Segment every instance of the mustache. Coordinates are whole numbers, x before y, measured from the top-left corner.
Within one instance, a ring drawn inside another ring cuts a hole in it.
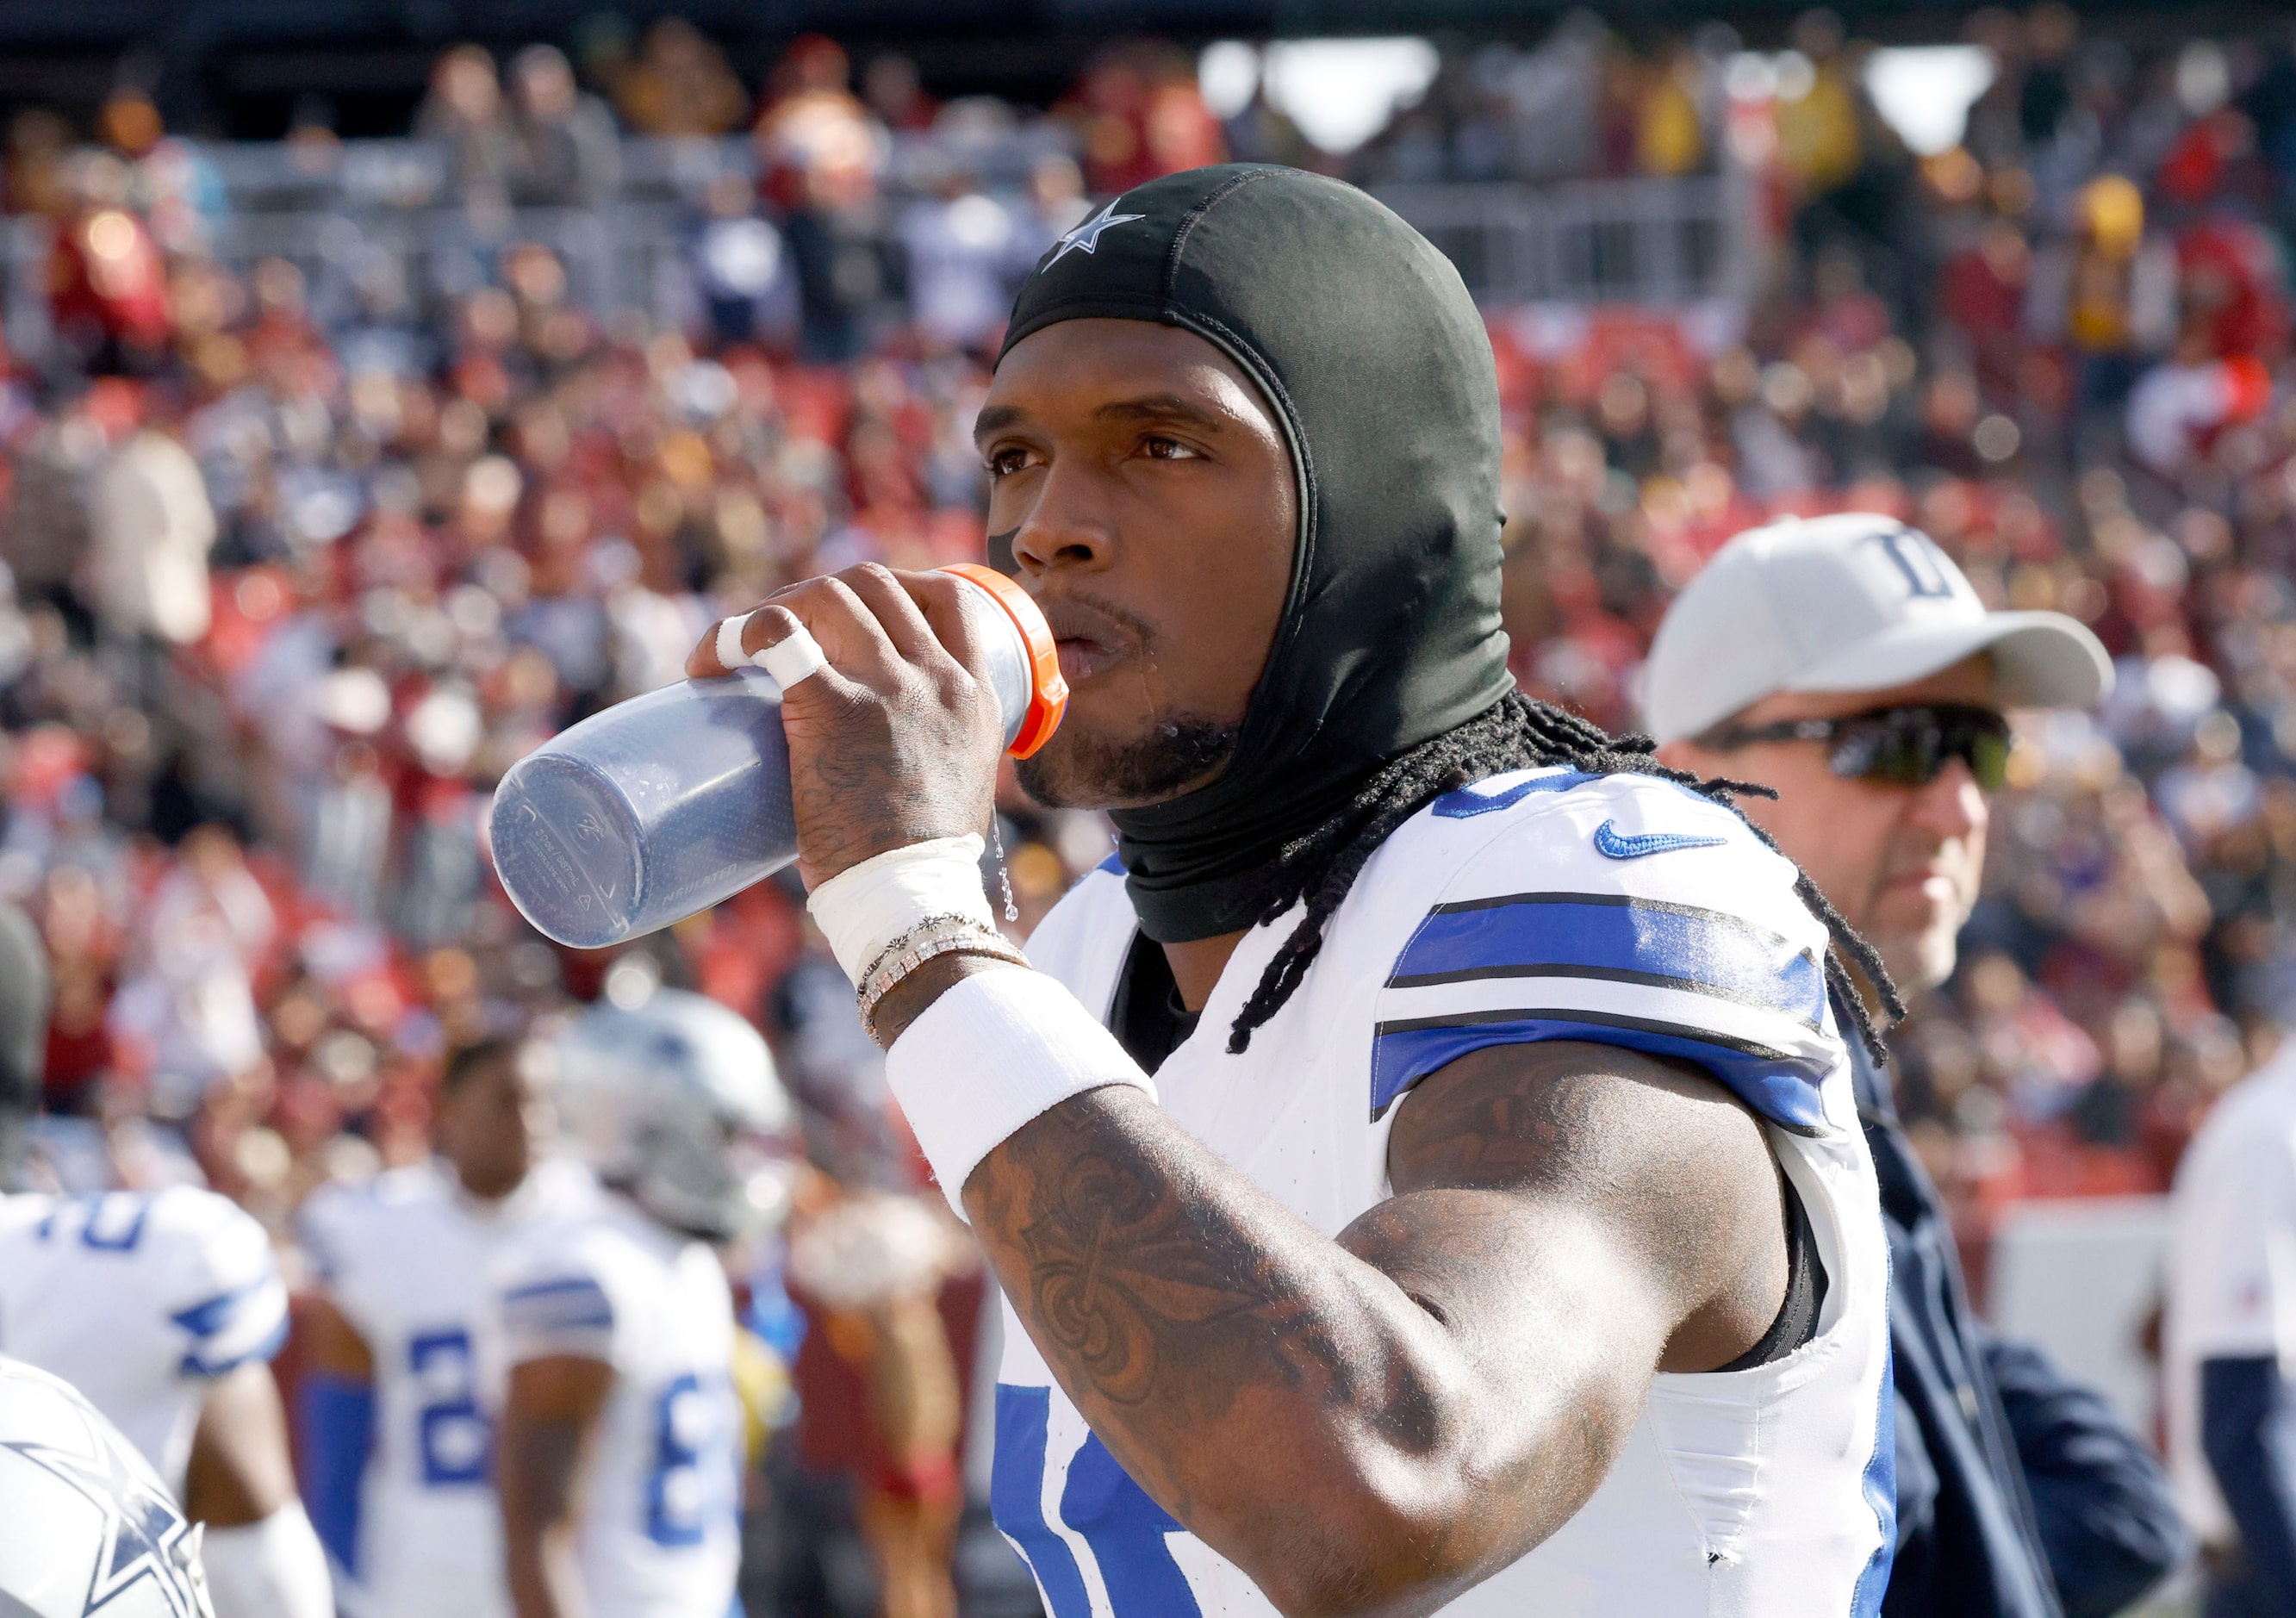
[[[1088,592],[1074,591],[1038,602],[1055,639],[1088,639],[1103,645],[1128,642],[1135,650],[1152,652],[1160,641],[1158,631],[1148,620],[1118,604]],[[1119,633],[1111,637],[1111,628]]]

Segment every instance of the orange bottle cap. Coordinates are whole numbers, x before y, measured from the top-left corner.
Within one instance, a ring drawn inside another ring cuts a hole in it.
[[[937,570],[961,577],[980,587],[997,604],[1019,632],[1027,649],[1031,676],[1031,695],[1029,706],[1008,752],[1016,759],[1026,759],[1040,749],[1057,729],[1064,712],[1070,691],[1060,670],[1056,643],[1046,618],[1032,598],[1014,580],[982,564],[956,563]]]

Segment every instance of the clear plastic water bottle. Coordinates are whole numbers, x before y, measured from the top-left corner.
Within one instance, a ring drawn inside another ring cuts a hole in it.
[[[586,949],[607,947],[666,926],[721,901],[791,862],[798,853],[778,684],[762,669],[746,669],[721,678],[686,680],[615,705],[564,731],[513,766],[498,786],[491,814],[491,839],[497,874],[517,908],[542,933],[564,945]],[[1016,584],[986,568],[963,563],[947,569],[983,592],[981,620],[1008,632],[988,635],[988,681],[1004,710],[1007,747],[1019,758],[1037,751],[1056,728],[1067,695],[1051,633],[1039,610]]]

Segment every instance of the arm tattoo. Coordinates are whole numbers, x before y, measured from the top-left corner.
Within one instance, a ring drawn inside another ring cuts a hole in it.
[[[1169,1499],[1186,1491],[1160,1458],[1181,1449],[1181,1434],[1230,1418],[1248,1396],[1267,1393],[1328,1409],[1354,1408],[1391,1443],[1423,1449],[1432,1394],[1380,1317],[1413,1312],[1381,1279],[1232,1172],[1202,1163],[1196,1146],[1132,1091],[1094,1091],[1039,1116],[982,1162],[966,1187],[975,1227],[1047,1357],[1090,1417],[1104,1410],[1119,1418],[1095,1426],[1114,1445],[1119,1426],[1138,1444],[1118,1447],[1145,1463],[1141,1481]]]
[[[1675,1327],[1735,1261],[1726,1206],[1740,1181],[1776,1196],[1760,1129],[1710,1081],[1635,1055],[1558,1045],[1477,1052],[1422,1083],[1390,1138],[1394,1195],[1328,1238],[1190,1138],[1138,1091],[1111,1087],[1070,1098],[1031,1121],[982,1159],[964,1188],[974,1230],[1054,1375],[1127,1472],[1182,1522],[1269,1588],[1272,1578],[1313,1610],[1390,1609],[1347,1592],[1382,1590],[1420,1613],[1544,1539],[1594,1491],[1624,1440]]]
[[[1224,1378],[1174,1374],[1207,1352],[1264,1356],[1272,1335],[1278,1345],[1274,1368],[1294,1391],[1346,1381],[1346,1369],[1337,1345],[1317,1326],[1283,1255],[1222,1216],[1226,1211],[1190,1185],[1183,1165],[1166,1161],[1103,1105],[1063,1106],[1044,1115],[989,1159],[973,1182],[987,1218],[977,1226],[1024,1277],[1030,1315],[1058,1354],[1074,1363],[1106,1400],[1131,1406],[1177,1394],[1192,1415],[1218,1416],[1200,1403]]]
[[[1570,1174],[1598,1127],[1601,1095],[1614,1080],[1606,1073],[1587,1071],[1584,1056],[1567,1045],[1539,1044],[1472,1054],[1455,1065],[1455,1072],[1422,1084],[1398,1114],[1390,1138],[1389,1163],[1391,1183],[1398,1194],[1429,1187],[1524,1190]],[[1446,1082],[1445,1079],[1498,1068],[1501,1059],[1516,1080],[1505,1083]]]

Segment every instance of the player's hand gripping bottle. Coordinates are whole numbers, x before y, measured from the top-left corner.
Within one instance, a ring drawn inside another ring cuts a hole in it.
[[[544,934],[570,948],[600,949],[661,928],[721,901],[793,861],[798,850],[777,682],[761,669],[747,668],[720,678],[685,680],[617,704],[566,730],[515,764],[500,783],[492,808],[490,833],[496,871],[518,909]],[[1003,709],[1007,750],[1026,758],[1057,727],[1068,695],[1053,637],[1040,610],[1015,583],[983,566],[960,564],[946,568],[980,591],[981,620],[1006,631],[988,634],[986,679]]]

